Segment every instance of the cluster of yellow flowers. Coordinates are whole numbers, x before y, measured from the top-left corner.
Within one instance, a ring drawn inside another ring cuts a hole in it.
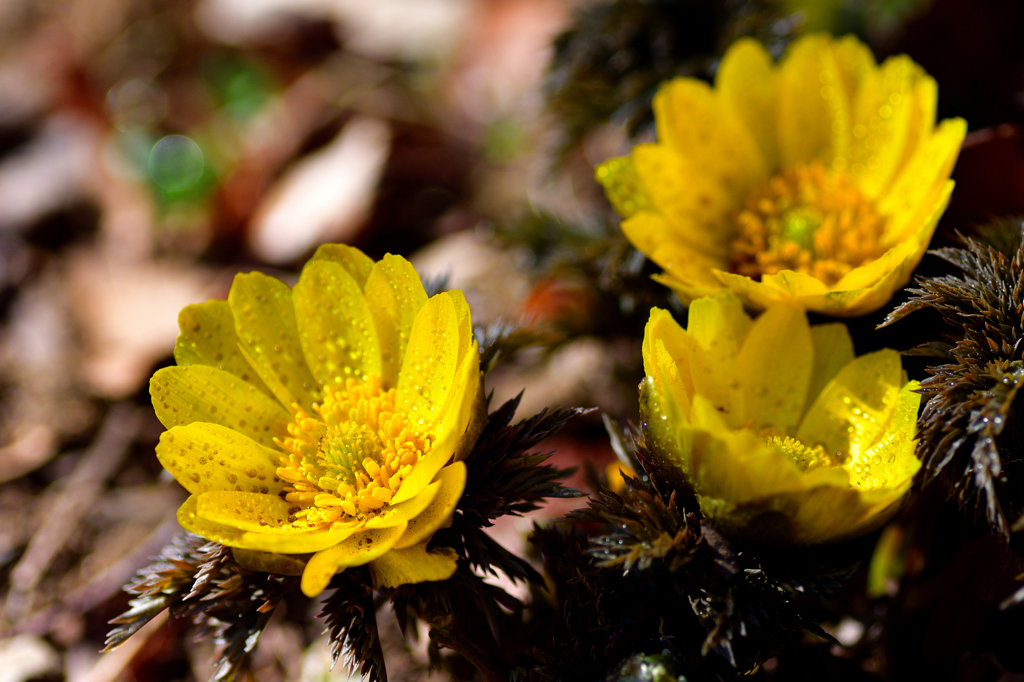
[[[625,219],[621,228],[636,247],[665,270],[658,278],[690,306],[687,329],[681,329],[665,311],[653,309],[642,346],[646,378],[641,387],[641,409],[648,446],[696,492],[703,514],[728,533],[770,543],[809,544],[851,538],[876,528],[891,516],[920,466],[913,452],[919,397],[901,369],[898,353],[886,350],[856,358],[846,326],[836,323],[809,327],[804,310],[846,318],[878,310],[907,281],[929,242],[952,191],[951,172],[967,128],[961,118],[935,124],[936,83],[905,55],[876,64],[869,50],[856,39],[811,35],[794,42],[778,66],[760,44],[748,39],[737,41],[723,58],[713,87],[693,79],[678,79],[663,86],[653,100],[659,143],[636,146],[629,157],[613,159],[596,170],[611,202]],[[764,312],[753,321],[742,308]]]
[[[725,54],[713,87],[691,78],[666,83],[654,100],[659,143],[636,146],[629,157],[610,160],[597,171],[632,243],[665,270],[658,278],[690,306],[686,330],[661,309],[652,310],[641,349],[646,376],[641,385],[641,410],[648,447],[696,493],[703,514],[729,534],[765,543],[810,544],[855,537],[877,527],[892,514],[920,465],[913,453],[919,398],[893,350],[856,357],[844,324],[809,325],[805,310],[846,318],[877,310],[906,282],[928,243],[953,188],[949,176],[966,130],[962,119],[935,124],[936,84],[905,56],[879,64],[857,40],[815,35],[796,41],[778,66],[759,43],[742,39]],[[260,273],[237,276],[227,299],[184,308],[174,366],[157,372],[150,385],[156,413],[167,429],[156,451],[163,466],[192,494],[178,513],[182,527],[234,549],[239,563],[259,570],[299,574],[305,594],[319,594],[337,571],[366,563],[378,587],[445,579],[457,569],[453,549],[426,550],[435,531],[449,524],[468,476],[462,460],[484,421],[480,359],[465,298],[456,290],[429,297],[409,262],[391,255],[376,263],[349,246],[329,245],[318,250],[293,288]]]

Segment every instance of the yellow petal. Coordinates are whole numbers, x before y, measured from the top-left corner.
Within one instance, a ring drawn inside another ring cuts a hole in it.
[[[450,547],[440,547],[428,552],[426,548],[427,542],[402,549],[393,549],[368,565],[375,588],[394,588],[402,585],[445,580],[451,577],[457,569],[458,554]]]
[[[850,107],[843,78],[832,52],[829,37],[821,35],[812,35],[800,39],[792,44],[780,67],[778,90],[777,129],[781,167],[787,168],[818,159],[828,167],[835,158],[845,158],[850,121]]]
[[[374,261],[356,248],[343,244],[326,244],[319,246],[310,261],[324,260],[336,263],[342,266],[359,286],[361,289],[365,287],[374,265]]]
[[[652,100],[659,140],[671,147],[691,164],[713,177],[724,191],[732,195],[734,201],[741,201],[752,187],[767,179],[768,169],[751,133],[736,115],[731,105],[705,82],[690,78],[677,78],[661,86]]]
[[[273,448],[275,438],[287,438],[286,426],[291,416],[277,403],[252,385],[225,371],[201,365],[182,366],[168,367],[156,372],[150,382],[150,391],[155,411],[162,424],[168,428],[198,422],[207,422],[222,425],[246,435],[262,445]]]
[[[877,67],[874,57],[870,49],[854,36],[848,35],[838,39],[832,39],[831,44],[831,53],[836,65],[845,94],[848,102],[853,102],[857,92],[863,80],[871,74]]]
[[[269,395],[273,395],[252,367],[239,351],[232,312],[227,301],[212,300],[205,303],[187,306],[179,313],[178,322],[181,332],[177,338],[174,350],[174,357],[179,366],[198,364],[211,366],[228,372],[252,384]]]
[[[897,174],[929,139],[935,127],[935,119],[937,106],[938,90],[936,81],[927,74],[920,66],[915,64],[915,77],[911,97],[911,109],[906,143],[904,147],[903,154],[897,169]]]
[[[842,369],[824,389],[807,412],[797,431],[797,437],[809,445],[822,445],[829,453],[841,453],[847,457],[858,458],[882,433],[896,406],[902,380],[902,370],[898,353],[887,348],[857,358]]]
[[[663,237],[679,232],[673,236],[687,240],[692,248],[701,249],[710,255],[725,252],[732,236],[731,225],[728,220],[731,213],[739,207],[740,202],[695,162],[683,157],[667,145],[657,144],[647,144],[634,147],[632,156],[637,172],[658,212],[665,217],[669,231]]]
[[[449,401],[435,428],[437,439],[428,453],[414,465],[412,472],[405,478],[392,500],[392,504],[398,504],[415,496],[432,481],[438,472],[460,449],[460,443],[465,439],[474,440],[478,433],[469,432],[473,416],[477,411],[482,391],[479,366],[479,356],[474,347],[473,351],[468,353],[459,369],[455,385],[461,388],[452,391]]]
[[[679,406],[680,396],[666,389],[666,383],[657,381],[653,376],[648,376],[640,383],[640,416],[647,444],[653,457],[657,460],[664,475],[672,485],[678,488],[685,488],[692,485],[690,463],[689,459],[691,446],[687,430],[679,428],[687,422]]]
[[[610,159],[598,166],[595,172],[595,178],[604,187],[607,198],[619,215],[624,218],[628,218],[640,211],[651,210],[653,206],[645,191],[631,159],[629,156]]]
[[[281,280],[256,272],[235,275],[228,299],[234,316],[236,330],[241,347],[265,382],[285,406],[290,407],[295,401],[307,411],[318,398],[319,388],[307,365],[298,336],[291,291]]]
[[[810,331],[813,345],[813,369],[805,403],[805,407],[810,407],[824,388],[841,370],[854,359],[854,349],[852,340],[845,324],[839,323],[832,323],[812,326]]]
[[[295,506],[278,495],[217,490],[198,495],[196,512],[199,517],[210,521],[242,530],[255,531],[262,533],[281,533],[294,534],[297,532],[288,518],[294,512]]]
[[[648,322],[645,328],[642,350],[645,374],[649,376],[655,376],[655,372],[659,371],[656,358],[660,357],[660,351],[655,350],[655,341],[661,342],[664,353],[671,359],[675,369],[672,381],[680,381],[680,388],[672,392],[682,394],[685,398],[681,405],[684,416],[688,412],[690,395],[694,392],[690,366],[689,351],[690,344],[687,338],[687,332],[681,328],[668,311],[657,308],[652,308]]]
[[[737,297],[727,292],[723,292],[715,296],[696,300],[690,305],[686,339],[689,344],[690,368],[694,393],[706,396],[719,410],[734,417],[740,417],[743,413],[743,396],[736,374],[735,360],[749,330],[751,322]]]
[[[775,130],[776,120],[777,75],[773,67],[772,57],[758,41],[748,38],[742,38],[731,45],[724,56],[715,77],[715,86],[756,141],[767,169],[778,168],[778,153]]]
[[[853,105],[852,140],[849,152],[848,168],[862,193],[870,199],[876,198],[889,186],[903,159],[911,124],[911,116],[914,111],[913,100],[913,87],[918,68],[908,56],[901,55],[889,59],[878,69],[871,71],[863,80]]]
[[[205,519],[199,516],[197,512],[198,495],[191,495],[178,510],[177,519],[180,525],[186,530],[209,540],[235,548],[251,549],[288,554],[300,554],[317,551],[337,543],[350,536],[355,530],[355,526],[343,527],[337,530],[321,531],[296,531],[290,534],[284,533],[273,534],[262,532],[244,530]]]
[[[941,122],[935,131],[906,164],[897,176],[889,192],[880,198],[878,208],[880,212],[893,217],[886,234],[895,236],[906,234],[905,221],[911,220],[916,208],[930,195],[934,193],[936,187],[945,184],[959,153],[966,131],[966,122],[962,119],[948,119]]]
[[[850,471],[851,479],[857,487],[884,488],[906,488],[922,464],[914,454],[917,419],[921,396],[917,391],[920,385],[916,382],[907,382],[900,391],[892,415],[878,439],[858,457],[845,464],[844,468]]]
[[[300,576],[305,568],[305,561],[291,556],[257,550],[233,548],[232,553],[233,557],[238,564],[249,570],[269,573],[286,576]]]
[[[450,299],[455,307],[458,330],[459,348],[456,362],[459,367],[470,350],[478,352],[474,337],[470,308],[463,292],[457,289],[444,292]]]
[[[784,304],[770,307],[754,321],[739,353],[735,358],[736,375],[740,378],[746,413],[741,422],[755,428],[772,427],[784,434],[791,433],[799,423],[802,416],[811,376],[813,347],[810,329],[802,308]]]
[[[260,445],[246,435],[217,424],[194,422],[184,426],[175,426],[162,434],[155,451],[160,462],[186,490],[194,494],[217,490],[264,492],[275,495],[283,490],[285,485],[275,474],[280,462],[280,453]]]
[[[373,317],[359,285],[340,264],[326,260],[310,261],[304,268],[293,292],[299,337],[308,363],[316,379],[323,385],[343,385],[347,378],[364,379],[372,376],[381,377],[382,361]]]
[[[412,498],[402,502],[390,504],[382,510],[380,514],[364,522],[364,527],[369,529],[384,528],[408,523],[412,519],[423,512],[433,501],[439,493],[441,485],[438,481],[428,485]]]
[[[374,321],[381,353],[382,380],[385,389],[396,386],[399,372],[416,315],[426,302],[427,297],[420,279],[412,265],[404,258],[388,254],[374,266],[365,284],[365,296]]]
[[[442,293],[434,296],[422,307],[413,324],[411,335],[399,376],[396,403],[397,408],[409,416],[414,427],[429,428],[445,406],[455,378],[459,345],[457,312],[451,298]]]
[[[362,531],[335,545],[317,552],[308,562],[301,580],[301,589],[309,598],[320,594],[328,585],[333,576],[346,568],[363,565],[379,558],[389,551],[404,532],[404,525],[382,529]]]
[[[682,297],[685,303],[705,295],[707,291],[721,290],[721,286],[711,273],[712,268],[723,267],[723,259],[708,255],[703,250],[690,248],[690,238],[677,240],[671,236],[674,229],[665,218],[653,213],[642,212],[623,222],[620,227],[629,241],[639,250],[665,270],[665,276],[670,278],[680,286],[689,289],[691,295]]]
[[[449,524],[452,516],[465,488],[467,473],[466,465],[462,462],[455,462],[438,472],[435,482],[431,485],[440,484],[440,489],[428,506],[410,520],[404,535],[395,545],[395,549],[402,549],[430,539],[436,530]]]

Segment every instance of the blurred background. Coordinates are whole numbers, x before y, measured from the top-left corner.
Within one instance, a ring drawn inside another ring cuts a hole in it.
[[[425,277],[448,276],[449,286],[465,289],[477,325],[524,318],[544,325],[546,347],[523,353],[488,375],[494,406],[525,389],[520,417],[550,406],[596,406],[621,419],[635,416],[640,332],[650,304],[673,305],[647,278],[652,270],[623,241],[592,174],[594,165],[651,136],[649,101],[659,81],[674,75],[710,76],[724,48],[738,35],[756,35],[777,53],[802,30],[856,31],[880,56],[906,51],[940,81],[940,117],[964,115],[973,130],[957,171],[958,189],[939,238],[995,215],[1024,213],[1020,123],[1024,120],[1024,10],[1014,2],[951,0],[796,1],[616,0],[3,0],[0,4],[0,681],[43,679],[83,681],[209,679],[211,645],[191,641],[182,623],[154,623],[112,654],[100,656],[107,621],[127,608],[122,586],[179,531],[173,515],[185,494],[161,469],[152,452],[162,428],[149,408],[148,377],[170,362],[180,308],[226,294],[235,273],[259,268],[290,283],[318,244],[335,241],[356,245],[375,259],[388,252],[406,255]],[[312,613],[297,599],[267,627],[254,661],[260,680],[328,679],[329,656]],[[558,464],[602,467],[613,459],[597,415],[551,443]],[[423,652],[402,644],[395,625],[383,625],[389,669],[395,679],[426,673]],[[495,530],[507,547],[524,552],[528,519]],[[908,346],[883,334],[878,345]],[[565,504],[544,511],[560,517]]]

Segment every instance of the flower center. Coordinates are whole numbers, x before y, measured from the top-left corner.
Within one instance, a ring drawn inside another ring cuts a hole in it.
[[[731,271],[757,280],[786,269],[810,274],[831,287],[852,269],[867,264],[881,256],[888,248],[882,243],[886,218],[877,213],[874,206],[854,185],[850,175],[842,171],[827,171],[819,161],[781,172],[751,192],[737,217],[738,229],[731,245]]]
[[[831,455],[821,446],[809,446],[799,439],[790,436],[778,435],[770,431],[765,436],[766,443],[781,451],[804,473],[811,471],[820,467],[834,467],[842,464],[841,457]]]
[[[322,528],[374,516],[387,507],[394,494],[415,465],[433,446],[433,437],[419,433],[402,413],[395,411],[396,392],[394,388],[384,391],[378,378],[374,377],[362,382],[349,378],[343,387],[325,387],[322,402],[313,406],[314,417],[296,407],[294,422],[288,425],[290,437],[278,443],[286,451],[276,475],[290,484],[286,489],[285,499],[297,505],[289,519],[300,528]]]

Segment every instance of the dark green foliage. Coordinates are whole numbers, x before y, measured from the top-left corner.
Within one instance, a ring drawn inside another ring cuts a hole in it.
[[[126,590],[141,595],[130,601],[130,610],[110,622],[116,626],[107,636],[106,650],[114,649],[167,607],[174,618],[187,618],[197,625],[196,638],[212,637],[217,648],[215,658],[218,664],[213,678],[215,682],[238,679],[249,675],[249,656],[283,595],[286,578],[245,570],[234,561],[230,549],[190,534],[185,534],[172,541],[153,564],[141,570]]]
[[[777,6],[767,2],[751,0],[614,0],[585,7],[577,13],[572,27],[556,39],[555,51],[547,81],[548,106],[561,122],[565,138],[561,150],[561,157],[591,130],[610,121],[622,123],[634,134],[652,122],[650,102],[660,83],[677,76],[708,77],[717,59],[732,40],[742,35],[753,35],[776,42],[769,47],[777,47],[783,37],[771,32],[770,27],[777,27]]]
[[[562,340],[562,336],[551,329],[531,324],[527,321],[498,321],[487,327],[479,326],[474,329],[474,335],[479,345],[481,356],[481,368],[485,373],[490,371],[498,364],[525,348],[550,346]]]
[[[333,577],[329,586],[334,590],[324,602],[320,615],[329,631],[331,654],[335,665],[343,655],[345,664],[350,671],[359,673],[368,682],[387,682],[387,675],[377,625],[372,582],[364,566],[347,570]]]
[[[1024,463],[1019,456],[1024,416],[1014,405],[1024,378],[1024,253],[1019,247],[1012,258],[973,239],[965,239],[965,248],[943,248],[932,252],[960,269],[962,274],[918,279],[918,288],[910,290],[912,297],[887,316],[883,327],[925,307],[937,311],[951,331],[946,340],[921,345],[910,353],[939,358],[948,362],[927,369],[931,376],[922,382],[921,391],[927,400],[919,421],[918,455],[929,477],[940,477],[963,509],[982,510],[992,531],[1008,538],[1011,524],[1024,512]]]

